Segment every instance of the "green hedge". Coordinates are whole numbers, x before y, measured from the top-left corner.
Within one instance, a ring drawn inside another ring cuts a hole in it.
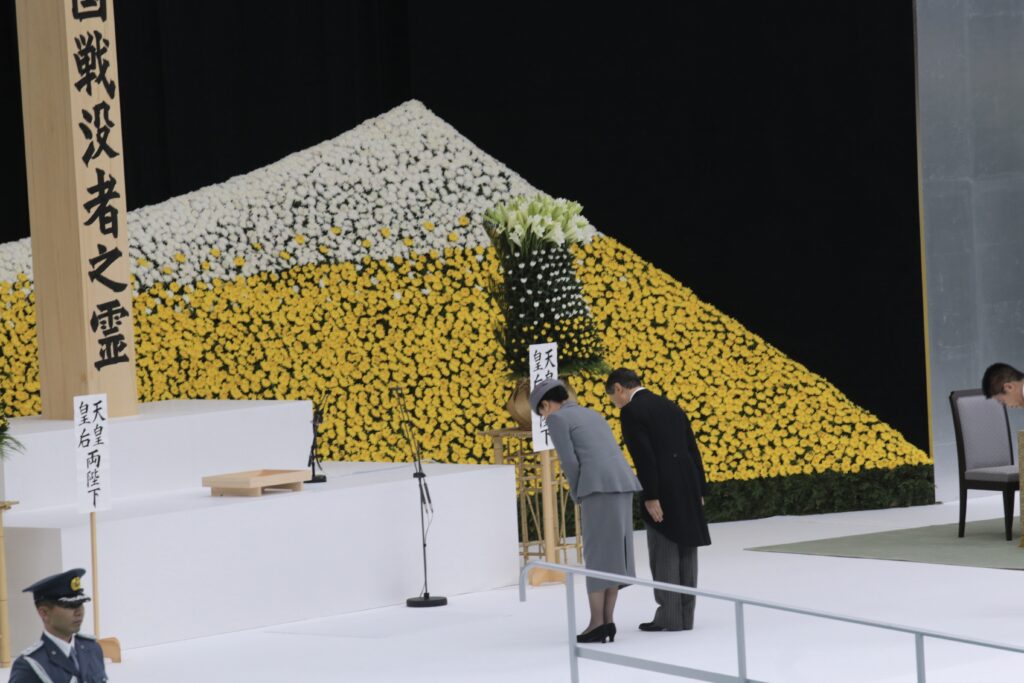
[[[704,501],[708,522],[719,522],[761,518],[780,515],[802,515],[935,504],[933,467],[929,465],[906,465],[890,470],[865,470],[854,475],[831,472],[809,475],[799,475],[744,481],[709,483],[710,492]],[[642,497],[637,494],[634,498],[634,529],[644,529],[641,515]],[[569,528],[573,528],[575,509],[570,505],[568,510]],[[535,533],[531,522],[530,531]]]
[[[780,515],[802,515],[931,504],[935,503],[933,466],[929,465],[906,465],[890,470],[864,470],[856,474],[829,473],[798,475],[752,480],[711,483],[709,495],[704,499],[708,522],[717,522],[759,518]]]

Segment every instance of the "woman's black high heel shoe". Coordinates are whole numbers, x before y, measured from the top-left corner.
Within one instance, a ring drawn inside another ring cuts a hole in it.
[[[605,624],[609,638],[610,642],[614,642],[614,639],[617,632],[616,626],[615,626],[614,622],[610,622]]]
[[[605,642],[609,635],[608,629],[608,625],[602,624],[577,636],[577,643]]]

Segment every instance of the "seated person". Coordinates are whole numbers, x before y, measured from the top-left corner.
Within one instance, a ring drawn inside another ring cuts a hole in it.
[[[984,373],[982,381],[982,389],[986,398],[993,398],[1000,402],[1007,407],[1024,408],[1024,373],[1005,363],[996,363],[989,366]]]

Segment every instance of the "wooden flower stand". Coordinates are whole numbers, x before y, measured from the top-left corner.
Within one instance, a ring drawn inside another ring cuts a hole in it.
[[[555,450],[531,451],[532,431],[513,428],[480,431],[479,435],[489,437],[492,441],[494,464],[513,464],[516,468],[516,481],[519,510],[521,555],[524,563],[533,558],[542,558],[550,562],[567,564],[569,549],[573,550],[577,559],[582,558],[582,534],[579,524],[579,507],[575,507],[575,522],[573,530],[568,528],[567,513],[572,502],[565,477],[559,465]],[[532,586],[550,582],[565,582],[564,573],[545,569],[533,569],[528,577]],[[533,529],[537,531],[536,538],[531,535]],[[574,540],[569,536],[571,530]]]
[[[1021,486],[1020,495],[1021,537],[1019,548],[1024,548],[1024,462],[1021,461],[1024,460],[1024,429],[1017,433],[1017,465],[1020,469]]]
[[[11,509],[19,501],[0,501],[0,668],[9,668],[12,662],[10,654],[8,599],[6,563],[4,541],[3,512]]]

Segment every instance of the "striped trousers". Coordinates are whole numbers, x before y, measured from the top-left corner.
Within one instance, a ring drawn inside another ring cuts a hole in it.
[[[697,585],[698,564],[696,547],[681,546],[646,524],[646,530],[651,571],[655,581],[693,587]],[[696,596],[654,589],[654,596],[658,607],[653,622],[666,630],[691,630],[693,626]]]

